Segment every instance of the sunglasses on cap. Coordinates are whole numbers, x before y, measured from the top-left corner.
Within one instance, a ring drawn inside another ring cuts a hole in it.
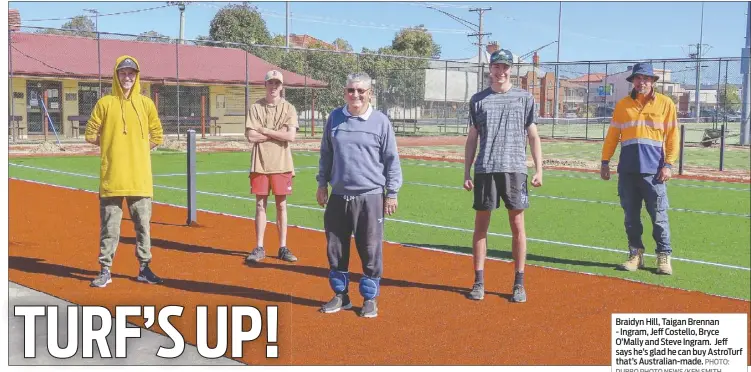
[[[367,89],[357,88],[358,89],[352,88],[348,88],[346,89],[347,93],[352,94],[356,91],[361,95],[366,94],[364,93],[368,91],[371,89]]]

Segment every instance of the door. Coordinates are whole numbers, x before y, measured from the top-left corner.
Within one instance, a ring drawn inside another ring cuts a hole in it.
[[[62,82],[38,80],[40,81],[29,80],[27,83],[27,99],[26,104],[28,123],[28,134],[43,134],[46,124],[48,133],[54,136],[56,131],[61,136],[62,124]]]

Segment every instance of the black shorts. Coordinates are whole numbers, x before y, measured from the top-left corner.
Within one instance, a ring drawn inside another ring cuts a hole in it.
[[[522,173],[481,173],[475,174],[474,185],[474,200],[473,209],[480,211],[491,211],[501,207],[502,200],[507,210],[521,210],[529,208],[527,181],[527,175]]]

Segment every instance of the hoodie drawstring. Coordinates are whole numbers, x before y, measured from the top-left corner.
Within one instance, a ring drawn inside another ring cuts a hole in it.
[[[141,131],[142,139],[145,138],[144,133],[143,123],[142,122],[138,111],[134,102],[133,103],[133,99],[131,99],[131,103],[136,113],[136,116],[139,122],[139,124]]]
[[[131,104],[134,109],[136,116],[138,120],[142,138],[145,138],[143,123],[140,117],[139,112],[134,102],[133,103],[133,98],[130,99]],[[120,101],[121,107],[121,118],[123,122],[123,134],[127,134],[127,121],[126,123],[124,108],[123,104],[123,100],[121,97]]]
[[[127,134],[127,123],[125,117],[123,102],[123,100],[124,99],[120,98],[121,112],[121,117],[123,124],[123,134]]]

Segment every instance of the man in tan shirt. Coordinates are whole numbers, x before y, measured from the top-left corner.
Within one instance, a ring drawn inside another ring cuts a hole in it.
[[[283,77],[279,71],[273,70],[267,73],[265,77],[266,96],[252,104],[246,116],[245,133],[247,140],[252,144],[250,178],[251,193],[256,196],[256,204],[255,225],[257,240],[256,248],[247,256],[246,262],[258,262],[265,258],[264,235],[267,220],[266,215],[267,199],[272,190],[275,197],[280,248],[277,257],[283,260],[293,262],[298,260],[286,246],[287,228],[287,197],[292,191],[294,168],[290,143],[295,140],[296,131],[299,126],[295,107],[282,97]]]

